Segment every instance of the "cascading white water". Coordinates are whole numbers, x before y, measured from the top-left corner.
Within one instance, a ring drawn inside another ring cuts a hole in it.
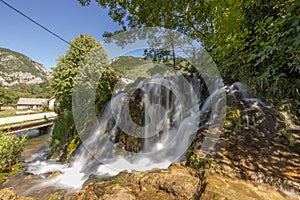
[[[37,175],[42,175],[46,173],[58,171],[62,172],[62,174],[41,183],[32,189],[38,189],[42,187],[55,186],[72,190],[79,190],[83,184],[91,174],[102,176],[115,175],[121,171],[125,170],[129,171],[134,170],[143,171],[155,168],[166,168],[172,163],[179,160],[190,145],[191,137],[198,129],[200,124],[205,122],[210,105],[209,100],[202,103],[199,85],[200,85],[197,75],[190,77],[182,75],[174,75],[166,77],[157,75],[149,79],[144,79],[135,87],[143,92],[143,102],[145,113],[145,127],[137,126],[132,120],[128,112],[128,99],[131,97],[124,93],[120,93],[113,98],[105,108],[98,120],[96,120],[90,134],[83,140],[81,145],[69,165],[63,164],[54,164],[47,161],[37,161],[29,164],[27,171]],[[115,139],[120,129],[127,134],[141,138],[143,138],[143,147],[141,151],[137,153],[125,151],[115,146]],[[204,114],[205,119],[201,118],[201,110]]]

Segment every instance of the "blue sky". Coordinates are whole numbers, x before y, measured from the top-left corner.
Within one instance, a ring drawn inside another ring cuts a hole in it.
[[[119,25],[115,23],[108,17],[107,10],[103,9],[94,2],[92,2],[90,6],[84,7],[76,0],[53,0],[49,1],[41,0],[6,0],[6,2],[10,4],[60,36],[69,41],[73,39],[81,33],[93,35],[98,41],[103,41],[102,34],[106,31],[110,32],[120,29]],[[49,71],[51,66],[52,67],[56,65],[56,60],[59,56],[64,55],[68,48],[68,44],[67,44],[50,34],[27,19],[0,2],[0,19],[1,24],[0,37],[0,47],[8,48],[10,49],[24,54],[36,61],[43,64]]]

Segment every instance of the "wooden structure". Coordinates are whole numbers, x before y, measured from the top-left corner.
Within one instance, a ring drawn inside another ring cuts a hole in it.
[[[38,120],[30,122],[24,122],[22,123],[5,126],[0,126],[0,130],[4,132],[6,134],[13,134],[24,131],[28,131],[34,129],[39,129],[48,127],[53,125],[54,123],[54,119],[56,118],[49,118],[51,119],[46,119]]]

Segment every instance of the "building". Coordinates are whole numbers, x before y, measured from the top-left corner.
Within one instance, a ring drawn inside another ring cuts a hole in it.
[[[17,109],[27,109],[38,110],[42,109],[46,104],[47,106],[47,100],[49,99],[39,98],[20,98],[17,103]]]
[[[47,106],[48,106],[49,110],[54,110],[54,108],[56,97],[54,96],[50,97],[46,102]]]

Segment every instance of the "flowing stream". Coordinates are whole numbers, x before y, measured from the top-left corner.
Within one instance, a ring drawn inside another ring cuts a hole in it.
[[[134,170],[143,171],[158,168],[166,168],[173,162],[185,159],[184,155],[192,140],[192,136],[196,133],[199,127],[204,125],[207,121],[207,114],[209,111],[211,97],[201,96],[203,88],[200,88],[200,80],[195,76],[174,75],[166,77],[162,77],[157,75],[149,79],[145,79],[141,81],[135,86],[135,90],[140,90],[144,115],[144,126],[137,125],[132,119],[129,113],[129,103],[132,93],[120,93],[113,97],[100,116],[94,123],[89,134],[85,134],[81,137],[82,141],[82,145],[78,148],[77,152],[69,164],[59,164],[46,160],[37,160],[29,163],[27,171],[33,174],[42,176],[49,173],[58,171],[62,174],[53,178],[42,181],[38,184],[30,189],[28,193],[32,191],[47,187],[54,186],[72,191],[80,190],[84,182],[88,179],[90,175],[105,176],[111,176],[125,170],[129,171]],[[116,146],[116,141],[120,130],[125,133],[136,138],[141,138],[142,148],[140,152],[130,152]],[[217,91],[214,95],[218,95]]]
[[[133,170],[142,171],[158,168],[167,168],[171,163],[185,159],[185,153],[190,144],[195,133],[202,127],[208,128],[216,121],[220,120],[212,109],[221,110],[223,102],[217,97],[226,90],[229,104],[236,102],[243,104],[246,120],[245,126],[256,131],[253,120],[250,114],[255,109],[262,113],[269,112],[267,107],[261,100],[254,98],[243,84],[237,83],[225,88],[222,83],[216,82],[218,90],[212,91],[210,96],[197,76],[177,75],[162,77],[157,75],[149,79],[144,79],[134,86],[134,90],[116,94],[106,106],[99,117],[93,120],[86,132],[81,134],[82,143],[76,151],[68,164],[61,164],[54,160],[47,160],[45,156],[47,151],[46,143],[39,142],[40,149],[34,144],[35,138],[25,147],[26,151],[22,158],[27,166],[26,173],[32,174],[32,179],[26,183],[26,188],[23,183],[17,189],[18,182],[11,181],[9,186],[22,193],[31,194],[41,191],[50,193],[55,188],[66,189],[71,192],[80,190],[85,182],[91,176],[103,177],[115,175],[124,170],[129,171]],[[142,145],[141,149],[137,152],[125,150],[118,145],[119,136],[124,133],[132,139]],[[204,140],[201,149],[202,154],[209,151],[214,144],[213,140],[217,140],[218,134],[209,136],[212,139]],[[271,128],[262,130],[272,138],[279,130],[278,124],[272,124]],[[135,112],[138,117],[130,115],[130,102],[136,102],[140,109]],[[144,118],[139,126],[133,119],[142,116]],[[37,137],[37,141],[47,141],[48,135]],[[46,178],[53,172],[58,174],[52,178]],[[217,127],[213,126],[212,133]],[[24,175],[22,181],[26,181]],[[133,95],[136,90],[138,94]],[[135,100],[140,97],[140,101]]]

